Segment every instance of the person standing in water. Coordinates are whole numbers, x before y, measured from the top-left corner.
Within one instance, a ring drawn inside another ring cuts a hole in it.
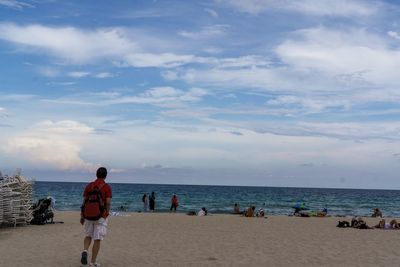
[[[148,198],[146,193],[145,193],[142,198],[143,206],[143,212],[147,212],[148,210]]]
[[[149,206],[150,212],[154,212],[155,208],[155,194],[156,193],[152,192],[149,198]]]
[[[171,199],[171,204],[170,211],[172,211],[176,212],[176,210],[179,205],[178,198],[176,194],[174,194]]]

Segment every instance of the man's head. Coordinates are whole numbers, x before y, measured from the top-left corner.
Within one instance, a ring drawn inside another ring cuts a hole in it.
[[[102,167],[98,168],[98,169],[96,173],[97,178],[105,179],[107,175],[107,169],[105,167]]]

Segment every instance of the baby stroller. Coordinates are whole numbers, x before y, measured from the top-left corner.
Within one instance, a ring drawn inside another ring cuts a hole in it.
[[[44,199],[40,199],[37,204],[34,204],[32,208],[33,210],[33,218],[30,222],[30,224],[38,225],[42,225],[48,223],[53,223],[54,215],[54,213],[52,209],[52,202],[51,198],[48,198]]]

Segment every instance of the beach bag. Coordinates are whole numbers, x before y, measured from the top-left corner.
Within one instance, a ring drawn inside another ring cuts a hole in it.
[[[100,187],[96,185],[93,185],[91,189],[88,193],[85,199],[84,205],[82,207],[82,213],[84,218],[88,220],[95,221],[101,218],[103,214],[105,209],[104,204],[102,197],[101,190],[105,184],[102,184]]]

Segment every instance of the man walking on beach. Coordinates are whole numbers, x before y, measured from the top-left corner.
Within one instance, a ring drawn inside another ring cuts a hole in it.
[[[100,266],[100,264],[95,262],[100,248],[100,243],[104,238],[106,234],[108,222],[108,218],[111,205],[112,191],[110,186],[105,181],[107,174],[107,169],[101,166],[96,173],[97,179],[86,186],[83,195],[83,204],[81,210],[80,224],[84,225],[85,232],[84,245],[84,249],[81,255],[81,263],[85,265],[88,263],[88,250],[93,239],[93,243],[90,266]]]

